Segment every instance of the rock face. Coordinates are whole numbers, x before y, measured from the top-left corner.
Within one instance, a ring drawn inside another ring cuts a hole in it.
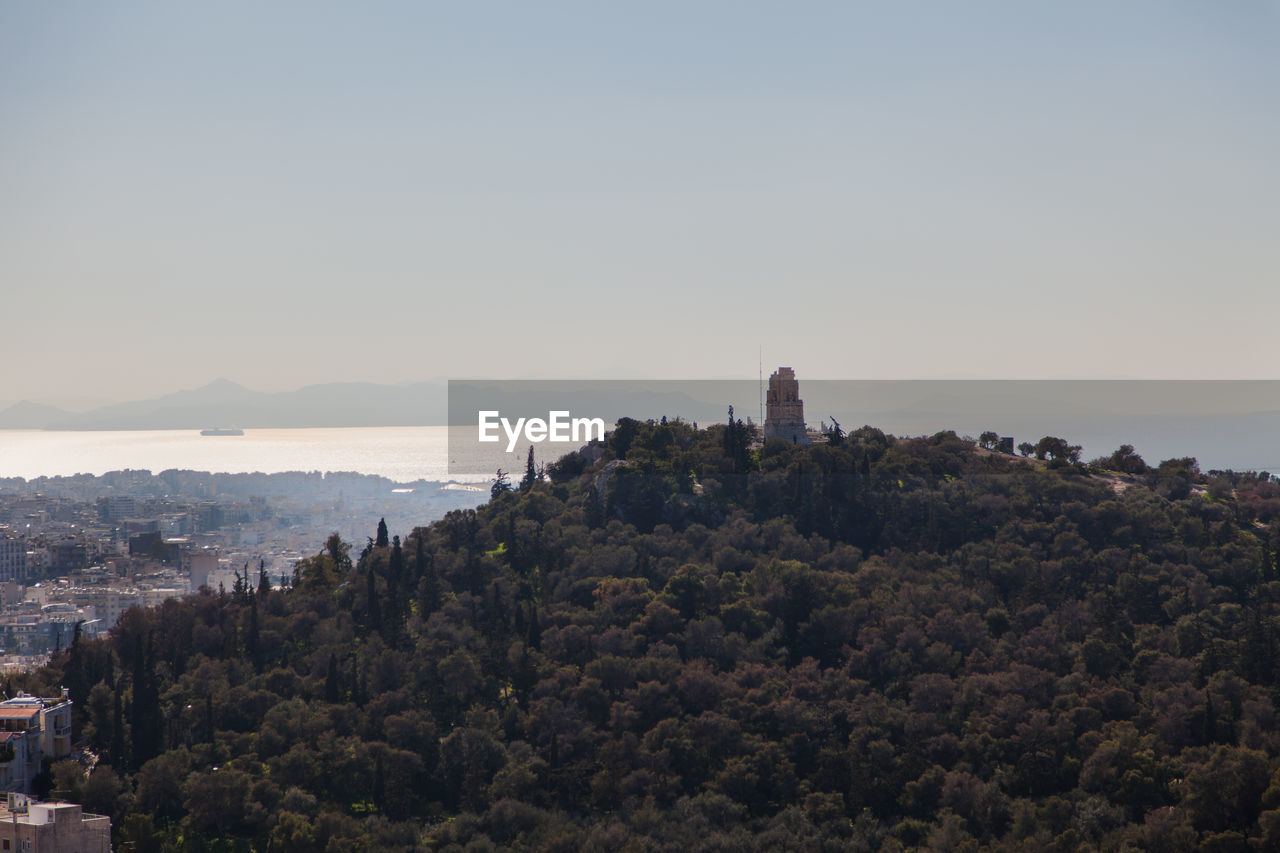
[[[606,464],[595,478],[594,483],[596,490],[598,499],[602,508],[606,505],[606,497],[609,480],[619,468],[628,466],[630,464],[625,460],[612,460]]]
[[[799,397],[798,382],[791,367],[781,367],[771,375],[766,395],[766,417],[764,427],[764,439],[779,438],[798,444],[808,444],[803,412],[803,402]]]

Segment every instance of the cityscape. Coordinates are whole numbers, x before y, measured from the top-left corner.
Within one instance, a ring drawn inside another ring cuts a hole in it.
[[[381,477],[348,473],[212,474],[183,471],[150,472],[130,470],[101,475],[42,478],[38,480],[0,479],[0,583],[4,601],[0,616],[0,644],[4,669],[29,669],[69,646],[77,629],[87,638],[107,633],[130,606],[148,607],[205,589],[215,594],[231,590],[243,575],[256,587],[263,572],[272,585],[290,585],[296,560],[321,550],[319,546],[334,531],[358,545],[380,517],[404,532],[443,516],[449,510],[477,506],[488,489],[440,483],[395,484]]]

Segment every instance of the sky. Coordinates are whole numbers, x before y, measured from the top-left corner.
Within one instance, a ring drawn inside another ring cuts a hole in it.
[[[744,378],[786,363],[804,378],[1280,378],[1280,50],[1280,2],[721,2],[26,3],[0,0],[0,399],[136,399],[225,378],[266,391],[328,381],[405,382],[436,378]]]

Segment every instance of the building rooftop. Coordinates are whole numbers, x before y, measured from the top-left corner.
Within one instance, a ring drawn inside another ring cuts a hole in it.
[[[84,812],[79,804],[64,802],[38,802],[21,795],[11,795],[8,802],[0,802],[0,821],[11,823],[42,825],[69,820],[74,821],[109,821],[108,816]]]
[[[20,690],[15,697],[0,701],[0,717],[9,717],[20,716],[22,711],[32,713],[66,703],[70,703],[65,691],[62,696],[46,698],[30,695]],[[11,710],[18,712],[11,714],[6,712]]]
[[[25,719],[33,717],[39,714],[40,706],[7,706],[0,704],[0,719]]]

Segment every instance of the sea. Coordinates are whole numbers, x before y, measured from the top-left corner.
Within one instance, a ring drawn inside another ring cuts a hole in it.
[[[199,430],[84,431],[0,430],[0,478],[102,474],[112,470],[143,469],[156,473],[172,468],[215,473],[352,472],[382,476],[396,482],[482,483],[491,481],[499,467],[519,479],[529,446],[523,439],[510,454],[493,445],[482,448],[473,440],[449,440],[450,428],[445,426],[400,427],[245,429],[243,436],[202,436]],[[1197,456],[1203,469],[1265,470],[1280,474],[1280,411],[1215,416],[1071,417],[1056,416],[1005,418],[999,423],[1020,441],[1054,433],[1084,446],[1083,459],[1106,455],[1123,443],[1132,443],[1151,465],[1166,457]],[[987,420],[957,416],[887,416],[870,420],[897,435],[926,435],[938,430],[938,423],[952,423],[961,434],[979,434]],[[534,447],[537,464],[547,463],[576,448],[543,444]]]
[[[198,430],[93,431],[0,430],[0,477],[36,478],[41,476],[100,475],[112,470],[145,469],[155,473],[172,468],[219,473],[342,471],[384,476],[396,482],[480,482],[482,476],[450,474],[448,428],[444,426],[409,427],[276,429],[246,429],[243,436],[202,436]]]

